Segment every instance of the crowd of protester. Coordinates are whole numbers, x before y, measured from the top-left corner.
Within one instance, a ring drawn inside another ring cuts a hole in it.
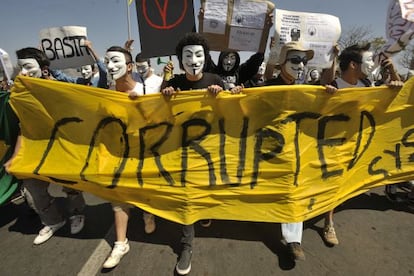
[[[84,41],[96,63],[82,66],[79,77],[69,76],[58,70],[51,70],[49,60],[41,50],[31,47],[22,48],[16,51],[20,75],[116,90],[126,93],[131,100],[148,94],[161,93],[168,96],[187,90],[205,89],[214,96],[226,90],[234,94],[241,93],[247,88],[274,85],[292,85],[303,84],[324,86],[327,94],[336,94],[338,89],[353,87],[366,87],[382,85],[399,88],[403,83],[390,58],[379,65],[380,74],[373,78],[375,66],[370,43],[360,43],[341,50],[336,45],[332,52],[334,62],[330,68],[308,68],[307,64],[314,56],[314,51],[303,47],[299,41],[288,42],[281,49],[277,63],[266,67],[264,53],[256,53],[243,63],[239,53],[235,51],[221,51],[216,64],[212,59],[207,40],[197,33],[188,33],[176,44],[176,54],[182,74],[174,74],[174,65],[171,61],[165,66],[163,72],[155,72],[151,65],[151,60],[138,53],[133,60],[130,40],[123,46],[112,46],[106,51],[103,62],[93,48],[91,41]],[[57,209],[55,200],[48,192],[49,182],[34,179],[23,179],[23,192],[26,200],[39,216],[44,226],[34,240],[34,244],[41,244],[50,239],[67,221],[62,212]],[[103,268],[112,268],[118,265],[124,255],[130,250],[127,234],[128,220],[132,206],[122,202],[112,202],[114,214],[116,240],[111,253],[103,264]],[[68,209],[71,234],[75,235],[82,230],[87,220],[83,212],[85,205],[82,192],[64,188],[68,198]],[[281,223],[282,234],[293,260],[305,260],[305,255],[302,245],[303,222]],[[191,258],[195,233],[193,225],[183,225],[181,237],[182,248],[176,266],[177,274],[184,275],[191,271]],[[334,209],[326,214],[323,236],[327,244],[338,245],[339,239],[335,231],[333,217]],[[407,193],[406,198],[398,197],[397,192],[399,185],[408,185],[404,184],[387,185],[385,191],[388,198],[393,201],[407,201],[414,209],[414,189]],[[155,217],[151,214],[143,212],[146,234],[156,231]],[[8,93],[13,85],[11,80],[4,79],[1,84],[2,93]],[[3,165],[8,169],[20,147],[20,135],[16,141],[15,155]],[[209,227],[211,220],[202,220],[202,226]]]

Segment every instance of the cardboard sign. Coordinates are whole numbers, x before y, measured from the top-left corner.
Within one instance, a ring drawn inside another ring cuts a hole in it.
[[[87,34],[86,27],[74,26],[65,26],[61,27],[56,27],[44,29],[40,31],[40,41],[41,47],[51,62],[50,68],[55,69],[78,68],[82,66],[95,63],[95,61],[88,49],[84,44],[84,42],[87,38]]]
[[[199,23],[199,29],[203,36],[207,38],[211,50],[220,51],[230,50],[239,51],[265,52],[270,25],[265,23],[267,14],[272,13],[274,9],[274,5],[271,1],[257,0],[248,0],[244,1],[236,0],[201,0],[204,11],[203,19]]]
[[[177,0],[171,1],[165,0],[162,8],[158,5],[158,1],[136,0],[136,7],[141,46],[141,52],[143,56],[147,58],[154,57],[166,56],[175,54],[176,43],[186,32],[195,32],[195,24],[193,2],[192,0]]]

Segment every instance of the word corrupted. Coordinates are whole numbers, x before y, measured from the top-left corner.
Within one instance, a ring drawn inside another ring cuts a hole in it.
[[[203,146],[203,142],[211,133],[212,127],[206,120],[193,118],[183,123],[179,126],[182,130],[181,141],[181,174],[180,181],[182,186],[186,186],[189,167],[189,150],[192,150],[204,159],[208,172],[208,180],[206,185],[216,186],[218,173],[223,184],[237,186],[241,183],[246,169],[246,156],[251,155],[253,160],[250,185],[252,189],[256,186],[260,170],[260,163],[277,157],[284,149],[286,139],[283,134],[270,128],[263,128],[256,131],[252,139],[254,145],[251,152],[247,152],[247,130],[249,126],[249,119],[244,117],[242,129],[240,131],[238,154],[238,163],[236,177],[237,181],[231,181],[227,169],[226,156],[230,154],[226,150],[225,119],[218,120],[219,132],[217,136],[217,140],[219,155],[219,162],[214,162],[212,157],[214,154],[208,146]],[[112,184],[107,188],[115,188],[128,161],[132,159],[139,161],[135,174],[139,185],[144,185],[143,170],[144,172],[145,152],[150,151],[154,159],[159,173],[169,185],[175,186],[176,182],[166,167],[159,149],[169,140],[173,125],[167,122],[146,126],[138,130],[139,136],[139,156],[130,156],[129,138],[126,132],[127,125],[118,118],[108,117],[101,120],[93,131],[93,135],[89,145],[87,157],[79,174],[80,178],[86,182],[85,172],[91,162],[93,149],[98,146],[98,134],[109,124],[115,124],[119,125],[120,134],[124,149],[119,166],[114,169]],[[328,147],[342,146],[347,142],[345,137],[333,138],[326,137],[325,130],[329,124],[351,120],[348,116],[344,115],[323,116],[317,113],[307,112],[293,114],[282,120],[281,124],[295,123],[294,146],[295,157],[292,161],[295,165],[293,184],[297,187],[301,166],[301,144],[298,137],[301,130],[300,125],[303,120],[316,120],[317,137],[315,137],[316,151],[315,160],[319,160],[320,179],[327,179],[344,175],[344,169],[329,170],[324,149]],[[359,131],[352,151],[353,155],[346,167],[350,171],[357,163],[370,146],[376,132],[375,118],[369,112],[363,111],[360,115]],[[414,133],[414,129],[409,129],[392,149],[384,150],[383,153],[392,157],[394,165],[391,169],[402,169],[401,145],[406,148],[414,147],[414,142],[410,142],[410,138]],[[56,122],[42,158],[33,173],[38,175],[54,144],[60,128],[72,123],[83,123],[83,118],[64,118]],[[382,175],[386,177],[390,174],[386,168],[376,168],[383,156],[377,155],[369,162],[366,169],[368,175]],[[160,135],[157,139],[146,139],[146,131],[158,131]],[[203,129],[200,135],[190,138],[191,127],[199,127]],[[414,153],[408,153],[407,162],[411,164],[414,160]],[[273,148],[262,149],[264,140],[273,145]],[[69,182],[54,178],[55,181],[70,184],[76,184]],[[363,129],[368,129],[368,133],[364,134]],[[366,127],[363,122],[367,122]]]

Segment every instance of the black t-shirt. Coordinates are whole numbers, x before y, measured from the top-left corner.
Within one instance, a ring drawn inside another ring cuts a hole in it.
[[[170,79],[168,82],[167,87],[172,86],[176,91],[178,88],[183,91],[186,90],[200,89],[204,89],[211,85],[218,85],[224,88],[224,85],[222,80],[218,75],[210,73],[204,72],[202,77],[200,80],[196,81],[191,81],[186,78],[185,74],[175,75],[174,74],[174,78]]]

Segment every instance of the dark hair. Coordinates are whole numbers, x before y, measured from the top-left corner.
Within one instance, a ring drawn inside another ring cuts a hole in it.
[[[184,70],[184,68],[182,62],[182,51],[185,46],[190,45],[201,45],[203,48],[206,61],[209,55],[209,48],[207,40],[201,35],[201,34],[193,32],[189,32],[191,33],[186,33],[184,36],[178,43],[175,50],[177,58],[178,58],[179,62],[180,69]]]
[[[26,47],[28,48],[23,48],[19,50],[16,51],[17,59],[21,59],[34,58],[39,64],[40,68],[45,69],[42,67],[46,66],[50,66],[50,62],[45,53],[42,51],[36,48],[32,47]]]
[[[371,46],[370,43],[365,43],[361,44],[355,44],[344,49],[338,58],[339,60],[339,66],[342,72],[347,70],[349,66],[349,65],[352,61],[356,62],[360,64],[362,63],[362,54],[370,49]]]
[[[150,67],[150,59],[148,58],[143,57],[142,53],[138,53],[135,58],[135,62],[138,62],[142,63],[143,62],[147,62]]]
[[[132,63],[132,56],[130,52],[124,48],[119,46],[110,46],[112,47],[108,48],[106,52],[120,52],[124,54],[126,60],[126,64],[128,64]]]

